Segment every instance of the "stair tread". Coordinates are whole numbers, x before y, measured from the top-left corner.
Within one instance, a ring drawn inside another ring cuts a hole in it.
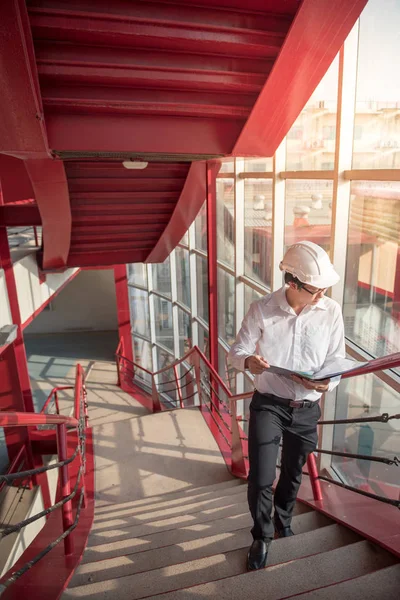
[[[166,547],[161,551],[157,549],[144,551],[132,556],[120,556],[113,559],[87,563],[78,567],[69,587],[74,587],[88,583],[94,583],[108,579],[161,568],[210,556],[216,553],[222,553],[249,547],[252,541],[249,526],[241,529],[219,533],[210,532],[211,535]],[[269,564],[277,564],[280,560],[288,560],[288,551],[292,560],[306,554],[313,554],[323,547],[325,551],[356,541],[360,539],[355,533],[336,524],[332,524],[317,530],[305,531],[288,540],[277,540],[271,547],[269,555]],[[297,531],[302,528],[297,523]]]
[[[239,486],[231,487],[225,490],[217,490],[213,492],[196,494],[187,497],[182,495],[172,499],[134,507],[123,507],[115,508],[111,505],[106,512],[96,513],[94,522],[99,523],[113,519],[117,519],[132,516],[137,516],[137,518],[143,518],[144,515],[152,513],[167,511],[167,515],[173,510],[185,510],[185,508],[189,511],[191,507],[201,506],[208,502],[213,502],[241,494],[245,497],[247,490],[247,486]]]
[[[374,600],[382,600],[382,598],[389,600],[394,599],[399,597],[400,583],[400,563],[393,565],[362,576],[350,579],[341,583],[295,596],[297,600],[336,600],[339,598],[342,600]]]
[[[190,524],[177,529],[170,529],[145,536],[132,537],[114,542],[107,541],[94,547],[91,538],[83,558],[82,563],[108,558],[112,558],[124,554],[132,554],[153,548],[185,542],[207,536],[212,531],[219,533],[235,530],[244,527],[251,528],[251,517],[245,504],[242,513],[223,518],[207,523]],[[327,525],[333,522],[326,517],[315,511],[298,514],[293,519],[293,528],[304,531]]]
[[[115,509],[133,508],[141,506],[146,507],[149,502],[168,502],[174,499],[181,499],[187,496],[210,493],[214,491],[220,491],[247,485],[245,481],[237,478],[234,478],[212,484],[203,486],[184,488],[177,491],[172,491],[161,494],[150,496],[136,500],[119,503],[113,503],[102,501],[97,501],[95,511],[96,515],[108,510],[111,506]]]
[[[171,506],[167,508],[157,509],[153,511],[146,511],[139,513],[133,515],[126,511],[122,515],[108,516],[103,516],[102,520],[95,521],[91,530],[95,532],[116,527],[126,526],[149,522],[162,517],[175,516],[182,514],[190,514],[199,512],[203,510],[225,506],[228,502],[232,503],[236,502],[239,503],[243,502],[246,497],[245,490],[240,490],[236,493],[228,497],[218,497],[202,500],[185,505]]]
[[[63,599],[93,597],[99,600],[115,598],[134,600],[145,597],[154,600],[193,600],[193,598],[228,598],[232,600],[258,600],[265,597],[265,590],[268,589],[268,600],[278,600],[353,577],[360,576],[395,563],[397,558],[364,540],[332,550],[288,561],[288,551],[286,555],[286,562],[269,566],[264,570],[245,574],[246,550],[244,549],[217,555],[198,561],[193,561],[180,565],[180,570],[169,567],[147,573],[113,579],[66,590]],[[286,548],[293,542],[285,540]],[[201,579],[208,582],[201,584]],[[158,588],[158,592],[152,592]]]

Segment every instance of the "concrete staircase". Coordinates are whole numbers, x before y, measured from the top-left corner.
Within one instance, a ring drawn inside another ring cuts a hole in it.
[[[250,529],[251,523],[246,500],[246,485],[237,479],[117,504],[98,506],[88,547],[82,561],[63,596],[63,600],[77,598],[132,600],[147,598],[163,600],[198,600],[208,598],[239,600],[261,599],[276,600],[294,596],[298,599],[345,600],[397,599],[400,587],[400,565],[395,557],[303,504],[297,503],[293,523],[294,537],[274,541],[269,552],[268,565],[263,571],[246,573],[246,554],[251,541]]]

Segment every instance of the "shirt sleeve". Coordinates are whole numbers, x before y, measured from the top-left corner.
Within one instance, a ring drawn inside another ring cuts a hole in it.
[[[256,349],[257,343],[261,337],[262,333],[259,320],[257,302],[258,301],[252,303],[248,312],[242,322],[241,328],[237,335],[236,339],[229,352],[228,359],[231,365],[235,368],[241,371],[245,370],[244,364],[246,358],[254,354]]]
[[[345,344],[344,327],[343,317],[339,305],[336,308],[327,355],[323,366],[333,361],[338,358],[345,358],[346,356]],[[339,376],[330,379],[328,386],[328,391],[332,391],[339,384],[341,377]]]

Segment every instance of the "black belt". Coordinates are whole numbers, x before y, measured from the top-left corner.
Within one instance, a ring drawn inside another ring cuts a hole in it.
[[[310,407],[318,403],[318,401],[302,400],[297,401],[295,400],[287,399],[276,396],[272,394],[264,394],[256,390],[257,393],[264,397],[268,399],[269,402],[283,405],[288,407],[295,408],[303,408]]]

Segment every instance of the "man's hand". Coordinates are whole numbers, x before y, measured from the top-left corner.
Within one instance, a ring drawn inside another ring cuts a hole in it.
[[[319,381],[313,381],[305,379],[295,375],[292,375],[292,380],[301,385],[307,389],[312,390],[323,393],[327,391],[330,380],[331,379],[327,379]]]
[[[246,358],[245,363],[245,368],[249,370],[254,375],[262,373],[266,369],[268,369],[270,365],[268,363],[262,356],[257,355],[253,355]]]

